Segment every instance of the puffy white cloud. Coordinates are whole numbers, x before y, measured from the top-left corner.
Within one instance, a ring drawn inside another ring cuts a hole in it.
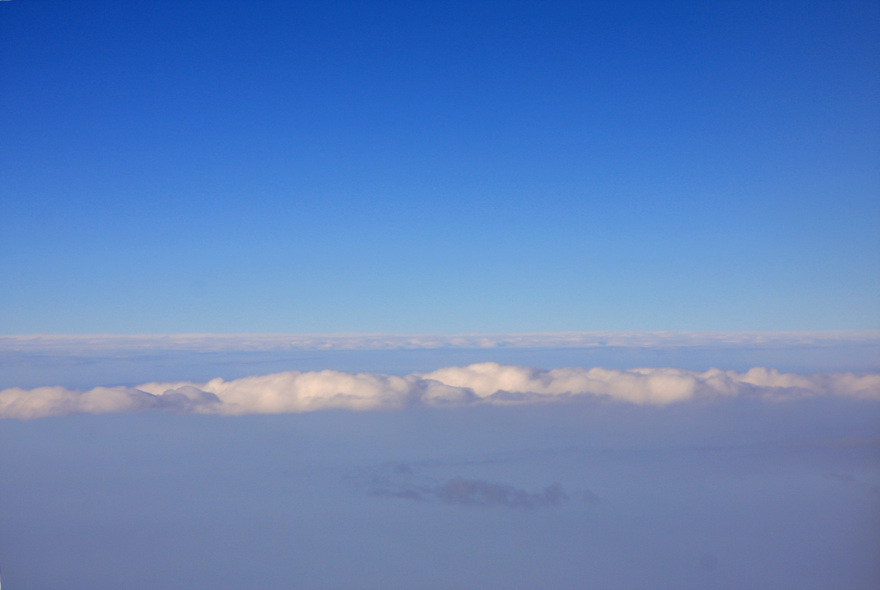
[[[11,388],[0,391],[0,418],[10,418],[27,419],[76,413],[90,413],[95,414],[133,412],[154,409],[184,413],[207,412],[223,403],[217,396],[190,384],[182,384],[179,388],[169,387],[158,393],[151,393],[139,388],[115,387],[97,387],[87,391],[74,390],[58,386],[43,387],[27,390],[20,388]]]
[[[402,408],[410,405],[457,406],[480,404],[514,404],[563,401],[580,396],[590,396],[640,404],[662,405],[702,398],[749,396],[773,400],[828,395],[880,399],[880,374],[829,373],[808,375],[781,373],[773,369],[755,368],[743,373],[713,369],[703,372],[671,368],[651,368],[624,370],[573,367],[549,370],[488,362],[401,376],[366,373],[349,373],[331,370],[308,372],[292,371],[225,381],[219,378],[203,383],[187,382],[149,383],[135,387],[100,387],[85,391],[56,387],[41,387],[28,390],[15,387],[0,391],[0,417],[25,419],[73,413],[106,413],[160,410],[184,413],[206,413],[227,415],[293,413],[330,409],[372,410]]]

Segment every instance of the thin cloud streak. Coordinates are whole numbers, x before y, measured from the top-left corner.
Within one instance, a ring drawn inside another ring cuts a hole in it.
[[[735,347],[758,346],[771,348],[800,346],[823,347],[845,344],[880,345],[880,330],[838,330],[833,331],[743,332],[564,332],[508,334],[466,334],[446,335],[424,334],[197,334],[72,335],[0,335],[0,351],[32,352],[37,351],[70,352],[92,352],[114,350],[271,351],[294,350],[392,350],[510,348],[564,348],[631,347],[668,348],[709,346],[714,347]]]
[[[775,369],[755,368],[743,373],[713,369],[703,372],[671,368],[649,368],[625,370],[574,367],[549,370],[488,362],[400,376],[371,373],[351,373],[329,370],[308,372],[292,371],[225,381],[219,378],[202,383],[192,382],[148,383],[135,387],[98,387],[84,391],[55,386],[26,389],[15,387],[0,391],[0,418],[29,419],[78,413],[104,414],[154,410],[179,413],[230,415],[297,413],[328,409],[371,410],[399,409],[410,406],[455,407],[485,404],[500,405],[561,402],[577,398],[592,397],[637,404],[662,405],[693,400],[743,396],[779,401],[818,396],[841,396],[880,400],[880,373],[820,373],[808,375],[781,373]]]

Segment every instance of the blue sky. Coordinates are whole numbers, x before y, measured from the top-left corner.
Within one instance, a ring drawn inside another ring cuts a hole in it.
[[[700,330],[859,329],[880,327],[880,109],[880,7],[875,3],[502,2],[59,2],[14,0],[0,4],[3,181],[0,187],[0,333],[327,332],[510,332],[564,330]]]

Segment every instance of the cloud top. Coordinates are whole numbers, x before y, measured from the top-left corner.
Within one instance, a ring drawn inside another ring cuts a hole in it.
[[[697,399],[744,396],[775,400],[830,395],[880,400],[880,374],[822,373],[807,375],[780,372],[774,369],[754,368],[744,373],[716,369],[700,372],[669,368],[653,368],[622,370],[574,367],[549,370],[488,362],[400,376],[371,373],[350,373],[330,370],[307,372],[291,371],[231,380],[215,379],[204,383],[190,382],[148,383],[135,387],[99,387],[84,391],[55,386],[26,389],[15,387],[0,391],[0,418],[28,419],[77,413],[114,413],[153,410],[186,413],[230,415],[296,413],[329,409],[371,410],[396,409],[414,405],[442,407],[487,404],[499,405],[559,402],[587,396],[638,404],[664,405]]]

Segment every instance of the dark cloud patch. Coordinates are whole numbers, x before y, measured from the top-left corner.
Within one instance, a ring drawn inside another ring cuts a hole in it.
[[[421,485],[405,482],[394,482],[387,479],[374,479],[369,487],[369,495],[381,497],[421,501],[430,501],[453,505],[489,508],[498,507],[527,510],[544,507],[559,506],[569,501],[571,497],[588,498],[593,502],[599,501],[593,492],[569,494],[557,483],[548,486],[537,492],[532,492],[506,484],[459,477],[454,477],[439,484],[431,485]]]
[[[557,482],[546,487],[540,492],[531,492],[508,485],[478,480],[456,477],[447,481],[432,491],[433,495],[443,503],[486,507],[499,506],[511,508],[530,509],[547,506],[556,506],[568,501],[570,497]]]
[[[576,498],[588,504],[597,504],[601,502],[601,498],[596,494],[590,490],[578,490],[571,495]]]
[[[363,489],[371,496],[431,502],[460,506],[470,506],[478,508],[490,508],[497,507],[526,510],[563,505],[571,500],[594,504],[601,501],[596,494],[588,490],[567,491],[557,482],[536,491],[521,488],[508,484],[472,477],[455,476],[434,478],[422,473],[425,469],[444,468],[461,465],[457,462],[435,461],[423,461],[415,463],[394,463],[363,471],[349,478],[350,482]],[[469,466],[476,466],[497,463],[497,460],[461,462]]]

